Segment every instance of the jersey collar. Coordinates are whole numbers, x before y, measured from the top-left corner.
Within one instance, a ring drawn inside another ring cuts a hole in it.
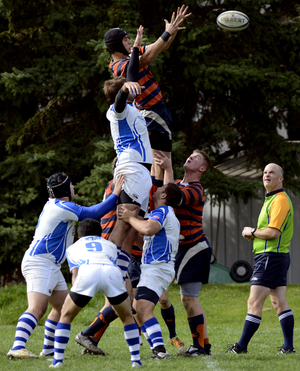
[[[280,189],[278,189],[266,194],[266,198],[267,197],[271,196],[280,192],[284,192],[284,189],[282,188]]]

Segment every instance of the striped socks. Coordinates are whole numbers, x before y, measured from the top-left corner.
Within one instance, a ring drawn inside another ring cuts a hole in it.
[[[64,354],[66,347],[70,337],[71,327],[71,325],[69,324],[58,322],[55,332],[54,351],[54,357],[53,366],[60,362],[62,363],[63,362]]]
[[[54,354],[54,345],[55,331],[57,324],[58,323],[47,318],[46,322],[45,323],[44,342],[43,350],[42,353],[46,356],[53,356]]]
[[[26,312],[24,312],[19,319],[17,325],[15,336],[15,338],[12,350],[15,350],[24,349],[26,346],[27,341],[35,328],[38,322],[36,318],[30,313]]]
[[[131,356],[131,362],[134,363],[139,363],[141,366],[140,355],[140,346],[139,335],[139,331],[138,327],[136,323],[135,323],[128,325],[124,326],[124,336],[127,342]]]

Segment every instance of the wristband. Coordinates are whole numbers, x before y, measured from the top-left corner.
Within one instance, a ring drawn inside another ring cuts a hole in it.
[[[164,32],[161,36],[162,40],[165,42],[167,42],[171,36],[171,34],[169,32],[165,31]]]

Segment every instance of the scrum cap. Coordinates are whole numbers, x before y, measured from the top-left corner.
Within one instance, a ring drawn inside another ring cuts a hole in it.
[[[123,29],[119,28],[113,28],[106,32],[104,36],[104,41],[109,52],[113,53],[114,52],[118,52],[122,53],[126,55],[129,55],[128,51],[125,48],[122,41],[127,34]]]
[[[70,202],[71,200],[71,181],[67,174],[63,173],[57,173],[50,176],[47,181],[47,189],[50,197],[59,198],[69,197]]]

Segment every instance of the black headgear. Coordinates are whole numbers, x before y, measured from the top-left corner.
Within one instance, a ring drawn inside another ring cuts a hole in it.
[[[123,29],[119,28],[113,28],[106,32],[104,36],[104,41],[109,52],[119,52],[126,55],[129,55],[128,51],[125,48],[122,41],[127,34]]]
[[[59,198],[69,197],[70,202],[71,200],[71,182],[69,177],[64,173],[57,173],[50,176],[47,181],[47,189],[50,197]]]

